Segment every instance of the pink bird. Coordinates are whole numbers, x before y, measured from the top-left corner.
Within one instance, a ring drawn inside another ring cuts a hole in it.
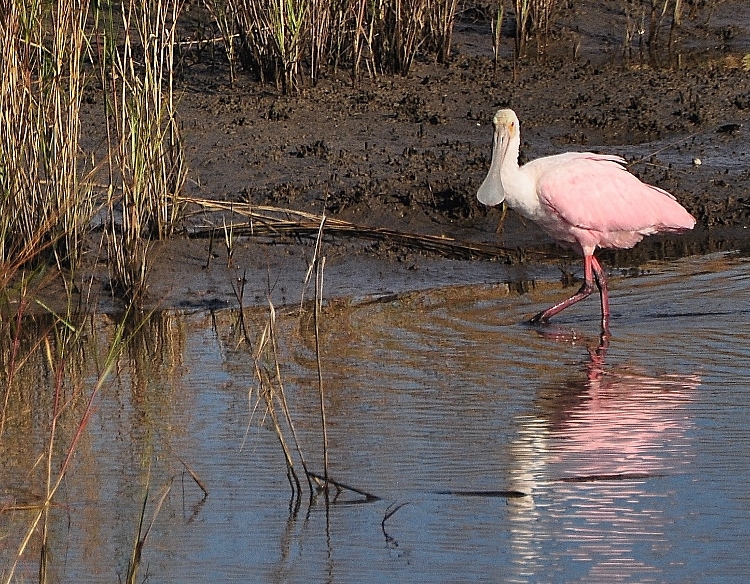
[[[631,248],[646,236],[663,232],[679,232],[693,228],[696,220],[668,192],[642,182],[624,168],[625,160],[619,156],[572,152],[540,158],[519,167],[520,127],[516,114],[511,109],[500,109],[493,118],[495,128],[492,160],[488,174],[477,193],[478,200],[491,207],[504,201],[521,215],[533,221],[556,240],[577,250],[584,257],[584,282],[577,293],[534,316],[530,323],[545,323],[553,316],[591,294],[596,284],[600,292],[603,331],[608,331],[609,311],[607,280],[603,269],[594,255],[596,248]]]

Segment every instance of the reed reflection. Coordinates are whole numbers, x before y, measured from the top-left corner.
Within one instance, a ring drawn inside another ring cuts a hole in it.
[[[512,446],[517,465],[514,488],[532,494],[514,505],[513,528],[517,567],[524,571],[559,563],[562,570],[592,581],[616,581],[660,573],[659,559],[670,545],[666,533],[673,521],[663,513],[655,511],[654,499],[674,496],[660,487],[660,477],[685,473],[693,455],[688,435],[692,424],[686,409],[700,384],[699,376],[669,374],[651,375],[635,367],[612,367],[605,363],[611,339],[603,337],[590,347],[584,368],[563,382],[542,389],[536,398],[534,412],[520,420],[519,437]],[[551,333],[554,341],[573,342],[581,340],[572,336]]]
[[[173,399],[183,385],[183,357],[187,335],[182,317],[160,312],[144,319],[90,315],[64,319],[50,314],[31,314],[13,319],[13,326],[0,327],[3,373],[0,379],[0,518],[3,522],[0,550],[0,573],[12,573],[22,580],[44,573],[50,581],[61,581],[71,558],[90,574],[121,569],[124,573],[146,491],[155,491],[181,472],[183,464],[171,450],[171,443],[181,439],[186,398]],[[100,560],[114,544],[114,561],[103,566]]]

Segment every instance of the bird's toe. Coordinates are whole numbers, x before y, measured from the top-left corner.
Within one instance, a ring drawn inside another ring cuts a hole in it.
[[[545,314],[545,312],[540,312],[526,322],[531,325],[548,324],[548,319]]]

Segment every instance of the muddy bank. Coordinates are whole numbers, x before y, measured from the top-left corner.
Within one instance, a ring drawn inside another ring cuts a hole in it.
[[[498,107],[514,107],[521,121],[523,160],[567,150],[588,150],[620,154],[633,161],[631,170],[641,178],[672,192],[698,220],[700,226],[692,236],[641,244],[632,252],[607,252],[602,257],[613,266],[637,266],[648,260],[747,246],[750,202],[750,72],[743,70],[741,57],[750,50],[750,19],[743,0],[719,2],[709,20],[704,10],[694,19],[686,18],[675,51],[652,63],[634,48],[625,59],[622,41],[625,17],[617,2],[575,2],[562,13],[544,59],[531,57],[514,64],[511,41],[506,38],[497,70],[493,68],[490,21],[481,10],[466,11],[456,26],[453,58],[447,66],[418,60],[408,77],[363,78],[353,84],[346,72],[335,72],[297,96],[284,96],[241,75],[230,87],[228,69],[218,55],[184,55],[179,108],[190,167],[187,196],[270,205],[332,215],[358,224],[494,244],[518,251],[516,264],[530,263],[524,251],[550,245],[545,236],[510,212],[499,229],[500,210],[482,208],[474,196],[490,164],[492,115]],[[230,262],[219,240],[209,253],[208,240],[188,237],[196,226],[221,225],[227,215],[207,214],[191,208],[181,237],[156,244],[150,283],[150,303],[171,306],[196,306],[233,303],[232,283],[245,276],[249,301],[262,301],[274,281],[300,282],[312,253],[310,238],[238,239]],[[519,272],[478,261],[454,271],[453,263],[395,243],[331,236],[325,241],[330,270],[340,265],[342,284],[329,277],[331,294],[377,293],[381,275],[394,292],[415,285],[414,274],[442,283],[477,280],[506,281],[522,277],[559,277],[559,266],[576,265],[566,250],[555,252]],[[107,299],[107,266],[95,266],[92,294]],[[101,96],[93,95],[86,107],[99,108]],[[86,128],[89,141],[99,140],[95,128]]]

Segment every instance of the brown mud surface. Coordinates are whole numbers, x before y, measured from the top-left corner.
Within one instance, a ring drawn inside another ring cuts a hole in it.
[[[620,2],[575,1],[560,15],[545,58],[528,57],[513,65],[512,26],[506,32],[498,67],[494,71],[490,21],[481,10],[464,11],[456,24],[451,62],[445,65],[418,59],[407,77],[365,76],[353,83],[347,71],[331,72],[322,81],[294,96],[283,96],[273,87],[261,86],[239,71],[235,85],[229,85],[229,70],[219,52],[185,53],[180,71],[180,114],[190,170],[186,196],[284,207],[346,220],[361,225],[498,245],[513,252],[501,262],[448,258],[395,241],[327,234],[323,251],[327,259],[325,289],[328,297],[364,297],[458,283],[493,283],[559,279],[561,265],[578,274],[577,259],[509,211],[498,230],[501,210],[484,208],[474,196],[489,167],[493,113],[500,107],[513,107],[521,118],[522,161],[567,150],[587,150],[620,154],[633,161],[630,169],[642,179],[670,191],[699,220],[695,232],[674,238],[649,238],[628,252],[601,252],[609,268],[639,267],[652,260],[730,249],[750,249],[750,73],[742,68],[742,57],[750,52],[750,14],[745,0],[725,0],[709,15],[705,7],[692,20],[687,13],[671,55],[663,47],[655,64],[635,46],[627,60],[622,53],[625,18]],[[241,219],[191,207],[181,236],[154,244],[149,286],[150,306],[200,308],[238,305],[233,290],[244,276],[246,304],[265,302],[267,289],[276,302],[298,302],[315,237],[238,237],[230,260],[224,246],[223,222]],[[92,279],[80,284],[110,309],[118,305],[107,297],[107,267],[100,262]],[[196,227],[217,226],[213,243],[194,236]],[[87,107],[101,109],[101,97],[93,94]],[[194,6],[184,17],[202,19]],[[85,129],[95,143],[98,128]]]

